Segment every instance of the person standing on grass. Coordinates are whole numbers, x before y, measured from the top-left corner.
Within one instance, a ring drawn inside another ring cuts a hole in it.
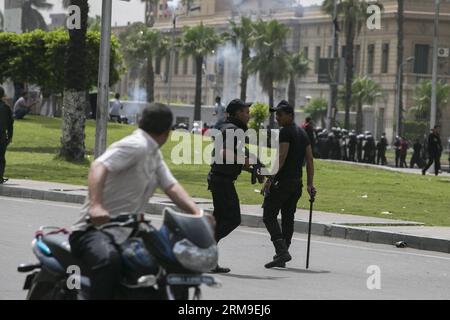
[[[394,143],[395,157],[395,167],[399,167],[400,157],[401,140],[399,136],[396,136]]]
[[[407,140],[403,137],[401,137],[400,144],[400,167],[402,168],[406,168],[408,167],[406,162],[407,152],[409,146]]]
[[[12,141],[13,135],[13,122],[14,122],[12,113],[11,109],[3,100],[5,93],[4,89],[0,86],[0,184],[3,184],[9,180],[4,177],[6,162],[5,156],[7,147]]]
[[[424,167],[423,166],[421,155],[422,146],[419,139],[417,138],[413,146],[413,154],[410,161],[410,168],[414,168],[415,164],[416,165],[420,168]]]
[[[434,163],[435,168],[435,175],[437,176],[439,172],[440,168],[440,159],[442,152],[442,145],[440,137],[440,126],[436,125],[433,129],[428,138],[428,149],[429,159],[428,163],[422,170],[422,175],[425,175],[427,170],[430,168],[433,163]]]
[[[122,121],[120,111],[123,110],[123,105],[120,100],[120,94],[118,93],[116,93],[115,98],[110,109],[110,120],[113,121],[117,121],[118,123],[122,123]]]
[[[220,126],[226,121],[227,117],[227,115],[226,110],[221,101],[221,97],[217,96],[215,100],[216,101],[214,110],[213,115],[217,117],[217,120],[213,128],[220,129]]]

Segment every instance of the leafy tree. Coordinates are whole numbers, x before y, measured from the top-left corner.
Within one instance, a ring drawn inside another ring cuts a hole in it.
[[[310,116],[313,120],[317,122],[320,119],[321,123],[322,128],[325,128],[325,119],[327,112],[328,101],[324,98],[320,97],[321,98],[312,98],[309,102],[305,107],[304,112]]]
[[[309,65],[310,61],[305,56],[303,51],[292,54],[288,56],[289,62],[289,82],[288,97],[288,101],[290,105],[295,106],[296,104],[296,80],[303,77],[307,74],[310,69]]]
[[[432,80],[423,80],[416,88],[414,102],[415,100],[415,105],[409,110],[414,116],[416,120],[429,120],[431,112]],[[450,85],[442,81],[438,81],[436,87],[436,97],[437,113],[437,117],[439,120],[442,116],[443,109],[448,105],[450,94]]]

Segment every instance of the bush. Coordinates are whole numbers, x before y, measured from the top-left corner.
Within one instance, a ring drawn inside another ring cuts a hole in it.
[[[403,124],[403,134],[406,139],[410,141],[413,141],[418,138],[422,139],[423,137],[429,133],[429,125],[428,121],[416,121],[406,120]]]
[[[269,116],[269,105],[262,103],[256,102],[258,103],[253,104],[251,108],[250,109],[250,115],[251,119],[249,122],[249,128],[251,128],[259,132],[259,130]]]

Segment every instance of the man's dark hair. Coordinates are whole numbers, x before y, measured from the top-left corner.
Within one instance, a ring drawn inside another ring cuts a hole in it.
[[[3,87],[0,87],[0,99],[4,97],[5,95],[5,91]]]
[[[436,125],[435,124],[434,129],[436,129],[440,128],[440,125]]]
[[[139,123],[139,128],[145,131],[150,134],[155,134],[159,135],[165,132],[171,128],[173,121],[173,115],[171,110],[166,105],[159,103],[153,103],[148,107],[146,107],[143,111],[142,117]]]
[[[118,93],[115,94],[115,99],[120,99],[120,94]]]
[[[310,117],[306,117],[305,121],[309,123],[310,122],[312,121],[312,118]]]
[[[218,95],[215,99],[216,102],[220,102],[221,101],[221,97],[219,96]]]
[[[29,92],[25,91],[21,94],[21,97],[25,97],[28,93]]]

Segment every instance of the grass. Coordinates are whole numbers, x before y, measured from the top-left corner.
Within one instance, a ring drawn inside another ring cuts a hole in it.
[[[326,162],[318,160],[315,163],[315,183],[318,193],[315,209],[322,211],[416,221],[432,226],[450,226],[450,182],[448,178],[415,175],[349,165]],[[52,119],[30,115],[26,120],[16,121],[14,143],[8,148],[6,175],[13,178],[60,182],[72,184],[86,185],[89,163],[92,159],[95,134],[95,123],[89,119],[86,128],[86,142],[88,161],[81,164],[69,163],[55,158],[59,147],[60,127],[60,119]],[[193,197],[211,198],[206,183],[206,177],[209,170],[209,165],[175,165],[170,161],[172,149],[177,143],[169,141],[162,149],[165,159],[174,174]],[[261,204],[262,198],[255,190],[261,187],[257,185],[251,185],[249,173],[244,172],[238,180],[236,184],[241,203],[250,204]],[[136,127],[116,124],[108,124],[108,145],[133,132]],[[305,196],[299,202],[299,208],[306,208],[309,204]]]

